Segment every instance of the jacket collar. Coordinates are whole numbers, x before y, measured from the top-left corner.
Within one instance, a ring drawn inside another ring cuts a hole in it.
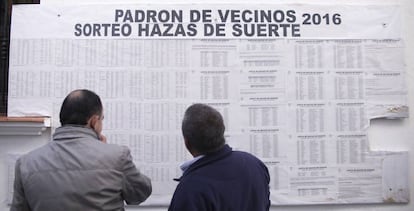
[[[177,181],[179,181],[180,180],[191,172],[196,170],[197,169],[216,161],[217,160],[219,160],[231,154],[232,150],[232,148],[226,144],[221,148],[221,149],[215,152],[207,154],[203,157],[198,160],[188,167],[188,168],[179,179],[173,179]]]
[[[95,131],[90,128],[84,127],[86,126],[76,125],[66,125],[56,129],[54,134],[53,135],[53,140],[56,141],[64,141],[66,140],[83,138],[94,140],[98,140],[98,136]]]

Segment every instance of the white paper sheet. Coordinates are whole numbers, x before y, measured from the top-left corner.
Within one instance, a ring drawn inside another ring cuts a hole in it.
[[[388,202],[407,202],[407,183],[394,182],[388,175],[389,164],[380,162],[383,157],[375,156],[369,150],[366,132],[371,118],[384,117],[408,117],[404,78],[403,43],[401,39],[399,7],[385,6],[268,5],[247,7],[243,5],[121,5],[93,5],[96,12],[92,15],[88,6],[17,6],[13,7],[8,116],[41,115],[52,116],[52,127],[59,127],[58,114],[62,100],[73,89],[85,88],[95,91],[104,100],[104,132],[109,142],[128,146],[140,170],[153,180],[153,194],[144,204],[151,205],[167,205],[177,184],[172,179],[180,176],[179,164],[191,157],[184,147],[180,129],[181,121],[185,109],[193,103],[205,103],[217,109],[223,116],[226,127],[226,140],[235,149],[251,152],[265,162],[271,175],[271,198],[273,204],[379,203]],[[249,14],[276,13],[284,20],[266,22],[264,16],[237,16]],[[164,11],[164,16],[155,16],[145,21],[136,19],[149,10],[157,12]],[[182,13],[182,21],[161,20],[174,12]],[[279,36],[269,36],[269,30],[277,24]],[[396,167],[397,174],[403,178],[407,171]],[[389,185],[403,191],[387,192]],[[247,29],[238,37],[238,25]],[[165,30],[169,27],[177,34],[171,36]],[[396,155],[397,160],[404,162],[409,158]],[[127,37],[118,33],[128,33],[129,25],[133,30]],[[188,28],[193,22],[197,35]],[[176,30],[182,26],[185,35]],[[291,30],[298,24],[299,31]],[[214,28],[211,35],[206,32]],[[154,36],[143,36],[148,33]]]

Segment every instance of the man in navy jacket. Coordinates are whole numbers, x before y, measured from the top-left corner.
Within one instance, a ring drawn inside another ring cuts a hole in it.
[[[258,159],[252,155],[246,152],[234,151],[225,143],[224,134],[225,129],[222,117],[218,111],[204,104],[194,104],[186,110],[182,124],[182,129],[185,145],[188,151],[193,155],[194,159],[186,162],[181,167],[183,174],[176,189],[169,207],[169,211],[260,211],[269,210],[270,203],[269,196],[269,182],[270,180],[268,170],[264,164]]]

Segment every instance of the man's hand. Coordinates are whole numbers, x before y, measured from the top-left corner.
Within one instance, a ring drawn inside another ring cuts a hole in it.
[[[106,138],[103,134],[99,134],[99,136],[98,137],[101,142],[106,143],[107,143],[107,139]]]

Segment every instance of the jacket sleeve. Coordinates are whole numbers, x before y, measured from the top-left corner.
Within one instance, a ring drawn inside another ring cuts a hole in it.
[[[127,204],[139,204],[144,201],[151,195],[152,189],[151,180],[146,176],[140,173],[136,167],[132,160],[132,155],[131,157],[130,150],[126,147],[124,147],[123,154],[122,162],[123,182],[122,193],[123,197]]]
[[[10,211],[30,211],[30,209],[26,198],[24,193],[24,189],[22,183],[20,169],[20,162],[21,164],[20,157],[16,162],[15,166],[15,170],[14,189],[12,203],[10,209]]]

